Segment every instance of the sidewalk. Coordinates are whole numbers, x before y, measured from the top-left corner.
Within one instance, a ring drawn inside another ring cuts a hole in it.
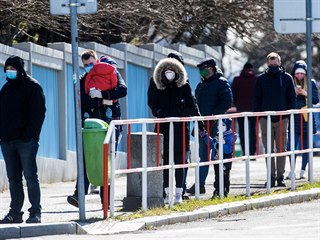
[[[35,236],[53,234],[74,234],[78,233],[101,234],[108,234],[126,231],[135,231],[147,226],[156,226],[178,222],[183,222],[195,220],[199,218],[205,218],[217,216],[217,214],[228,214],[260,207],[272,206],[280,204],[286,204],[303,201],[316,198],[320,198],[320,189],[315,189],[308,191],[298,192],[291,192],[287,194],[269,196],[262,199],[257,199],[212,206],[188,213],[179,213],[166,216],[149,217],[132,221],[121,222],[111,219],[103,220],[103,213],[99,195],[97,194],[91,194],[86,196],[86,222],[79,222],[79,213],[78,209],[68,204],[66,200],[68,195],[72,194],[74,190],[75,182],[62,182],[64,183],[46,184],[41,184],[42,198],[42,224],[22,224],[0,225],[0,239],[8,237],[18,237]],[[258,192],[265,193],[266,191],[264,184],[266,177],[266,167],[263,159],[250,162],[251,194]],[[231,172],[231,188],[230,195],[238,195],[245,194],[245,162],[241,161],[233,164]],[[126,177],[122,176],[116,179],[115,205],[116,215],[122,215],[127,213],[119,211],[122,207],[122,200],[126,195]],[[8,212],[10,201],[9,191],[0,193],[0,215],[1,219]],[[206,194],[201,195],[201,199],[208,199],[212,197],[214,173],[211,166],[207,180],[206,189]],[[314,181],[320,181],[320,157],[314,157]],[[23,209],[24,213],[24,221],[28,216],[28,210],[29,204],[27,194]],[[190,169],[188,174],[188,185],[190,186],[194,181],[194,169]],[[296,180],[296,186],[306,182],[306,178],[301,180]],[[301,166],[301,159],[298,158],[296,170]],[[288,187],[290,187],[290,180],[285,180]]]

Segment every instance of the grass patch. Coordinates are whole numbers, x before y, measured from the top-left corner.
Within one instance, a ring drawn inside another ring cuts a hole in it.
[[[145,217],[152,216],[157,216],[168,215],[175,212],[190,212],[206,206],[214,205],[231,202],[243,201],[248,199],[245,195],[241,195],[233,196],[231,195],[227,197],[222,199],[219,198],[203,200],[205,199],[196,200],[194,199],[188,200],[184,200],[181,204],[175,205],[170,209],[168,206],[156,208],[152,208],[145,211],[139,210],[133,213],[127,215],[123,215],[114,217],[115,220],[126,221]],[[275,194],[281,194],[291,192],[288,188],[279,190],[277,189],[272,191],[271,194],[263,193],[256,193],[251,196],[251,198],[259,198]],[[314,188],[320,188],[320,182],[316,182],[311,184],[310,183],[306,183],[302,185],[297,187],[295,191],[301,191],[308,190]]]

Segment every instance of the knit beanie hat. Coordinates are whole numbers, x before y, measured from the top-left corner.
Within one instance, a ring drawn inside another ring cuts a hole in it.
[[[307,71],[307,66],[306,62],[302,60],[297,60],[299,61],[296,61],[292,70],[292,74],[290,75],[295,76],[293,75],[297,72],[295,71],[299,69],[300,72],[304,72],[301,70],[304,70],[305,75]]]

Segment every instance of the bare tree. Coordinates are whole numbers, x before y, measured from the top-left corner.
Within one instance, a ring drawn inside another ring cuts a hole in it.
[[[173,43],[185,44],[189,46],[200,43],[209,45],[222,46],[222,50],[227,45],[235,49],[239,46],[231,46],[227,34],[231,30],[238,38],[245,40],[246,44],[238,48],[259,66],[263,65],[266,53],[271,51],[281,49],[281,53],[287,61],[285,65],[289,66],[292,61],[298,58],[302,58],[301,54],[304,44],[304,35],[282,35],[275,33],[273,26],[273,9],[272,0],[140,0],[98,0],[98,13],[90,15],[80,15],[78,21],[79,41],[94,41],[107,45],[120,42],[125,42],[138,45],[143,43],[154,42],[169,45]],[[10,46],[17,42],[29,41],[46,46],[48,42],[55,42],[59,41],[70,42],[70,20],[68,16],[51,16],[49,10],[49,0],[0,0],[0,42]],[[319,51],[319,35],[315,35],[312,40],[317,43],[315,51]],[[320,70],[314,69],[318,74]]]

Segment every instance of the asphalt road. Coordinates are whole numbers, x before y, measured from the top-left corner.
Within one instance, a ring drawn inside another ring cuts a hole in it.
[[[295,239],[320,240],[320,200],[315,200],[310,202],[306,202],[299,204],[285,205],[250,211],[228,216],[187,223],[171,225],[153,229],[132,233],[112,235],[72,235],[46,236],[34,238],[23,238],[25,239],[42,240],[61,239],[59,240],[82,239],[128,240],[159,239],[180,239],[187,240],[192,239],[196,240],[201,239],[221,239],[225,240],[234,239],[240,240],[257,239],[273,239],[291,240]]]

